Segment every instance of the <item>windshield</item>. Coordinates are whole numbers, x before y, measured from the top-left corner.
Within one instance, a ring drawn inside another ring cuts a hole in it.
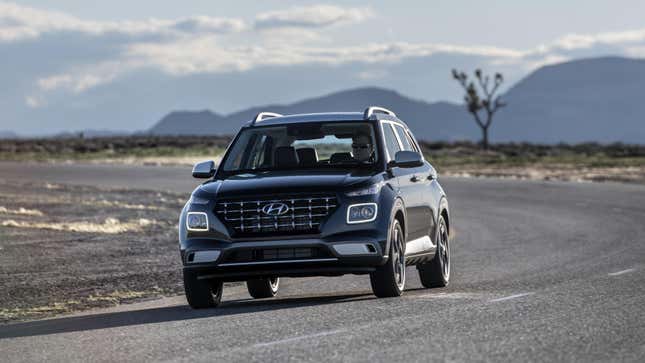
[[[292,124],[244,129],[239,135],[222,164],[221,170],[229,172],[277,170],[309,169],[316,168],[345,168],[370,167],[376,165],[378,154],[373,127],[370,123],[362,122],[323,122],[320,123]]]

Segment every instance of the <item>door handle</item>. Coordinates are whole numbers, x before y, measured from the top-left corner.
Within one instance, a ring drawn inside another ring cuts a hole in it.
[[[435,179],[434,173],[433,175],[432,173],[428,175],[427,179],[431,181]]]
[[[415,183],[421,180],[415,175],[413,175],[410,179],[410,181],[415,182]]]

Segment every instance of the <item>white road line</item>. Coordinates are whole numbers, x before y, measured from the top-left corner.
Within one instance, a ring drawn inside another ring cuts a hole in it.
[[[623,270],[615,272],[609,273],[608,272],[608,276],[616,276],[628,273],[635,271],[634,267],[629,269]]]
[[[344,329],[338,329],[340,330],[326,331],[322,332],[308,335],[298,336],[269,342],[259,343],[253,345],[254,348],[271,346],[280,344],[289,343],[296,341],[313,338],[321,337],[341,333],[347,331]]]
[[[526,296],[534,294],[533,292],[529,292],[527,293],[522,293],[508,296],[494,299],[493,299],[488,302],[499,302],[509,300]]]
[[[483,294],[473,293],[460,293],[462,292],[444,293],[431,292],[429,293],[425,293],[416,295],[408,294],[403,296],[418,299],[475,299],[480,298]]]

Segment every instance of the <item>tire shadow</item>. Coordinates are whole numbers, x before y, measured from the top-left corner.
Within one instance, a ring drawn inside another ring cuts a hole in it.
[[[375,299],[371,293],[358,293],[352,294],[313,296],[300,296],[258,300],[245,299],[225,301],[218,308],[198,310],[193,310],[187,305],[179,305],[130,311],[103,313],[79,316],[74,316],[12,324],[0,325],[0,339],[35,336],[84,331],[176,321],[251,313],[255,312],[272,311],[302,307],[344,303]]]

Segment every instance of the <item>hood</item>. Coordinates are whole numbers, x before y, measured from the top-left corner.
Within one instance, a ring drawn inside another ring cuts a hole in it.
[[[377,172],[371,171],[356,171],[352,172],[342,171],[318,171],[314,172],[300,171],[296,172],[282,171],[272,171],[253,174],[245,174],[235,175],[223,180],[217,180],[200,186],[199,189],[209,194],[219,196],[230,196],[260,194],[266,194],[300,192],[334,192],[340,190],[345,190],[354,186],[359,187],[363,184],[369,184],[372,179],[376,179]]]

